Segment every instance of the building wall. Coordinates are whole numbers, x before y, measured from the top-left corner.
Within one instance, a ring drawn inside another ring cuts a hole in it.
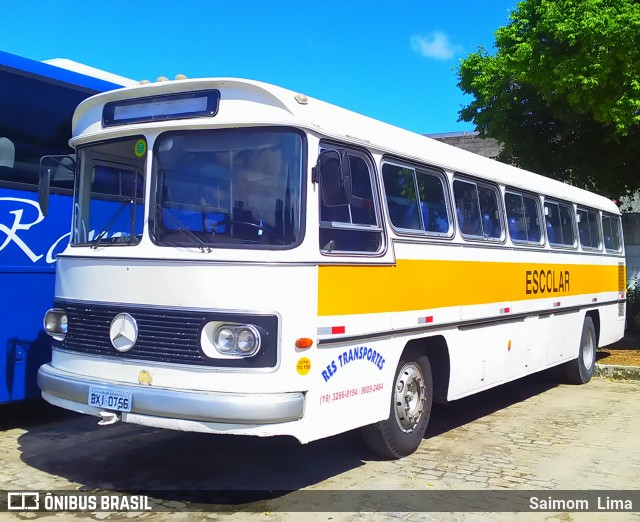
[[[497,156],[500,153],[503,147],[498,141],[492,138],[480,138],[477,132],[473,131],[467,131],[463,132],[457,132],[437,134],[427,134],[426,136],[445,143],[495,160]]]

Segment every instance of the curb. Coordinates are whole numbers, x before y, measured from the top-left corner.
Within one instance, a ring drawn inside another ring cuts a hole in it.
[[[606,365],[596,363],[594,375],[598,377],[619,380],[640,380],[640,367],[632,366]]]

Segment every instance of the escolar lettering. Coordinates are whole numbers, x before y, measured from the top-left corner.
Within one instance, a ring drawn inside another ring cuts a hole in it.
[[[568,293],[570,289],[570,271],[538,270],[532,271],[526,271],[526,284],[525,286],[526,294],[562,293]]]

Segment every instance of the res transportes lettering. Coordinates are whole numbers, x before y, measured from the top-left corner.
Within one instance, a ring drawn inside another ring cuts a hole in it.
[[[366,360],[373,364],[380,370],[382,371],[385,361],[381,354],[371,348],[362,346],[360,347],[352,348],[338,355],[339,366],[337,365],[335,360],[334,360],[326,366],[326,369],[322,371],[322,376],[325,382],[327,382],[338,372],[338,368],[341,368],[354,361],[361,360]]]

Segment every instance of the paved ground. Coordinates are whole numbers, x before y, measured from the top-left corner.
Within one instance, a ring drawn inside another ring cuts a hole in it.
[[[410,520],[512,520],[515,515],[504,513],[405,513],[407,509],[421,507],[420,491],[479,490],[485,492],[461,502],[479,502],[497,495],[496,490],[586,490],[640,490],[640,382],[615,382],[597,378],[585,386],[558,385],[536,376],[435,409],[427,438],[415,454],[397,462],[376,461],[363,447],[356,432],[302,446],[287,438],[258,439],[183,433],[119,424],[107,427],[97,427],[96,419],[59,410],[43,404],[0,407],[0,490],[66,490],[113,491],[156,490],[155,496],[169,507],[188,507],[194,498],[189,491],[208,490],[222,491],[216,497],[228,513],[145,513],[140,516],[148,520],[256,519],[261,520],[369,520],[371,515],[356,513],[327,513],[329,507],[347,504],[355,510],[379,512],[374,518]],[[603,513],[519,513],[518,520],[603,520]],[[69,514],[0,513],[0,520],[64,520]],[[245,490],[312,490],[305,496],[275,493],[233,494],[224,491]],[[100,513],[74,515],[77,519],[118,520],[124,515]],[[609,513],[606,520],[640,520],[638,505],[635,513]],[[285,513],[281,510],[306,509],[312,507],[324,511],[313,513]],[[256,507],[255,513],[236,513],[238,504]],[[394,490],[376,494],[371,490]]]

